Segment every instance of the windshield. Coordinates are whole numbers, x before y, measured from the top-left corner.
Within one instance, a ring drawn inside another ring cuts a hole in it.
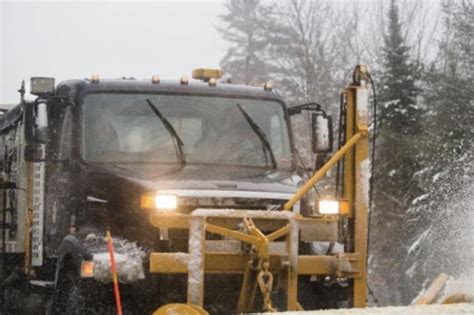
[[[82,123],[83,129],[83,158],[88,161],[119,164],[124,163],[197,163],[241,166],[272,167],[287,169],[292,167],[292,159],[288,131],[282,105],[274,101],[197,96],[108,93],[110,94],[89,94],[84,98]],[[262,135],[258,134],[243,114],[239,107],[244,110],[268,140],[267,146],[261,141]]]

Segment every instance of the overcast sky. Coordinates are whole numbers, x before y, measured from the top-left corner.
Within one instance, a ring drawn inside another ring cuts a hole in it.
[[[57,82],[66,79],[89,77],[96,73],[103,78],[115,78],[125,76],[139,78],[150,78],[156,73],[163,79],[177,79],[183,75],[190,76],[193,68],[200,67],[218,67],[221,59],[225,52],[225,45],[215,27],[217,23],[217,15],[224,12],[223,1],[182,1],[126,2],[87,2],[69,1],[61,2],[31,1],[10,1],[0,0],[1,28],[0,59],[1,58],[0,104],[18,103],[19,97],[17,91],[23,78],[28,82],[31,76],[51,76],[56,78]]]

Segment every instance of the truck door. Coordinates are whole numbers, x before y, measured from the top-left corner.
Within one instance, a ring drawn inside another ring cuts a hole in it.
[[[46,206],[45,229],[46,241],[45,248],[48,256],[57,254],[57,250],[62,240],[69,232],[71,216],[74,211],[75,199],[73,194],[72,161],[73,135],[73,109],[71,105],[58,110],[52,109],[48,116],[50,116],[50,147],[48,151],[51,157],[48,161],[46,181]]]

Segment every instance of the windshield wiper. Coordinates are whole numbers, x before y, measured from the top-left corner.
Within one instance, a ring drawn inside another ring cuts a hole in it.
[[[177,144],[177,155],[183,166],[186,162],[184,152],[183,150],[184,144],[183,142],[172,125],[163,115],[153,103],[148,99],[145,99],[152,110],[159,118],[171,136],[176,140]]]
[[[262,143],[264,147],[269,153],[272,165],[274,169],[277,169],[277,164],[273,151],[265,133],[243,108],[238,102],[236,105],[244,117],[255,133],[258,136]],[[266,156],[265,154],[265,158],[266,160]]]

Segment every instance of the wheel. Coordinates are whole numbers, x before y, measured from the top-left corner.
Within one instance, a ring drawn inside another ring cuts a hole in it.
[[[331,283],[321,279],[317,281],[311,281],[311,277],[307,276],[300,276],[298,282],[298,300],[304,310],[334,309],[343,308],[347,305],[346,302],[348,298],[348,288],[337,283]]]
[[[52,315],[54,314],[53,303],[53,299],[52,297],[48,299],[46,304],[45,311],[45,315]]]
[[[87,303],[83,293],[80,288],[75,282],[69,290],[67,301],[66,305],[65,314],[72,315],[86,314],[87,312],[86,307]]]
[[[91,279],[81,279],[77,273],[75,268],[63,268],[59,275],[57,287],[50,306],[47,311],[47,315],[75,315],[116,314],[116,307],[114,291],[112,283],[103,284]],[[149,314],[158,307],[159,290],[155,278],[151,278],[148,273],[149,278],[132,284],[120,284],[120,291],[123,314]]]
[[[81,279],[78,273],[78,270],[72,262],[69,260],[64,263],[63,267],[59,272],[57,285],[50,305],[47,310],[48,314],[65,314],[69,315],[98,314],[107,314],[102,307],[103,301],[103,290],[98,283],[91,279]]]
[[[80,287],[80,278],[75,274],[76,272],[66,267],[59,274],[58,282],[50,308],[51,314],[68,314],[72,315],[81,314],[88,314],[85,309],[87,301],[86,302],[85,296]]]
[[[123,314],[130,314],[134,315],[149,314],[153,313],[160,305],[160,294],[158,280],[156,276],[146,273],[146,279],[137,281],[137,282],[130,284],[120,284],[120,288],[123,311]],[[114,308],[113,314],[116,313]]]

